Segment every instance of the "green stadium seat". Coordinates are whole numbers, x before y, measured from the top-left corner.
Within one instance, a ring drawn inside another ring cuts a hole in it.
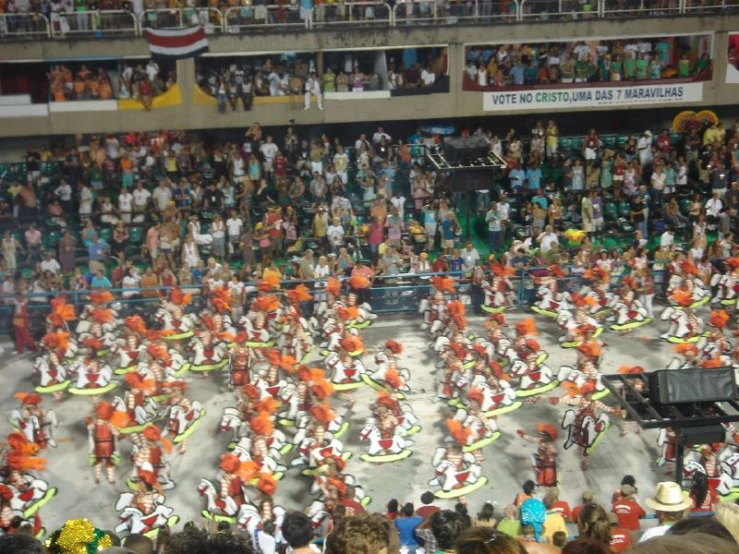
[[[45,232],[43,236],[43,245],[45,249],[55,249],[59,244],[61,237],[61,231],[52,229]]]
[[[618,210],[617,206],[615,202],[606,202],[604,208],[604,215],[607,220],[615,221],[618,217]]]
[[[623,148],[626,144],[628,141],[628,135],[619,135],[617,138],[616,142],[616,146],[619,148]]]
[[[680,198],[678,201],[680,213],[687,218],[689,216],[691,200],[687,197],[683,198]]]
[[[616,136],[612,135],[611,135],[600,137],[604,145],[610,148],[611,148],[615,147],[616,143]]]
[[[112,235],[113,235],[111,227],[101,227],[98,233],[100,240],[108,244],[110,244],[112,240]]]
[[[626,217],[626,218],[630,217],[631,212],[631,208],[630,204],[626,201],[621,200],[619,203],[619,213],[621,217]]]
[[[583,147],[584,143],[584,137],[576,137],[572,139],[572,145],[571,147],[573,151],[581,151]]]
[[[143,243],[144,235],[144,228],[141,226],[131,226],[129,233],[129,246],[138,246]]]
[[[570,149],[572,145],[572,139],[568,137],[560,137],[558,143],[560,149],[564,152],[569,152]]]

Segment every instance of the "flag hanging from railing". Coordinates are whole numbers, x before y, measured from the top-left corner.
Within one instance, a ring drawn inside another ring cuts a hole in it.
[[[155,56],[164,57],[172,59],[181,59],[197,56],[209,50],[208,43],[204,30],[202,26],[197,26],[181,29],[146,29],[150,52]]]

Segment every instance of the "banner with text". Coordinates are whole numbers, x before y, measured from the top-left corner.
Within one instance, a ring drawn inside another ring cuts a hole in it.
[[[703,93],[703,83],[684,83],[682,84],[656,84],[612,87],[614,86],[599,86],[565,89],[487,92],[483,93],[483,110],[487,112],[498,111],[521,111],[587,108],[609,106],[617,107],[650,105],[667,103],[678,104],[701,103]]]

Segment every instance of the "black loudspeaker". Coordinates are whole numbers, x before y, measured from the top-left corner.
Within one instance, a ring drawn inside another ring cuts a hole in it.
[[[715,425],[683,428],[682,432],[683,436],[683,441],[686,446],[692,446],[706,444],[721,443],[725,442],[726,432],[722,425],[717,424]]]
[[[446,137],[443,144],[444,150],[444,156],[448,164],[467,164],[471,161],[486,156],[489,150],[487,143],[484,137],[470,137],[466,138],[458,137]]]
[[[649,375],[651,401],[656,404],[672,404],[728,401],[736,397],[736,388],[735,377],[733,368],[718,368],[714,369],[697,369],[663,370],[655,371]]]

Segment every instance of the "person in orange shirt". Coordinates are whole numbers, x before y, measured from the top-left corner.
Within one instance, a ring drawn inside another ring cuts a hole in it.
[[[571,508],[568,502],[559,499],[559,489],[556,487],[552,487],[547,494],[553,496],[555,500],[552,507],[551,511],[559,513],[563,517],[566,522],[573,522],[572,517]]]
[[[533,493],[537,485],[531,480],[527,480],[522,486],[522,492],[519,492],[516,496],[513,503],[516,507],[520,507],[526,500],[533,498]]]
[[[100,95],[99,92],[100,84],[94,79],[89,79],[86,83],[87,91],[88,89],[88,94],[91,99],[98,99]]]
[[[108,79],[103,79],[100,84],[99,93],[101,99],[112,99],[113,94],[110,82]]]

